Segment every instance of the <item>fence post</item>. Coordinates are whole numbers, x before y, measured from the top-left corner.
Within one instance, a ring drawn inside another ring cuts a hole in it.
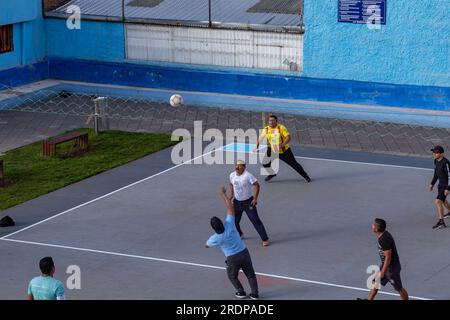
[[[100,111],[100,118],[101,116],[103,130],[108,131],[110,130],[110,126],[109,119],[108,114],[109,116],[109,107],[108,103],[109,99],[106,97],[104,97],[102,107]]]
[[[209,0],[209,28],[213,27],[212,26],[212,0]]]
[[[94,110],[93,114],[94,120],[94,129],[96,134],[98,134],[100,130],[99,121],[101,117],[102,109],[101,103],[105,100],[105,97],[99,97],[95,99],[94,100]]]
[[[122,22],[125,22],[125,0],[122,0]]]
[[[299,0],[300,2],[300,28],[301,26],[303,33],[304,31],[304,0]]]

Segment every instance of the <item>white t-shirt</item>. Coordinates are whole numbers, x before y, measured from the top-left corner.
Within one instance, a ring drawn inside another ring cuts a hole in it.
[[[230,175],[230,182],[233,186],[234,190],[234,198],[239,201],[249,200],[248,199],[253,196],[253,184],[258,181],[252,174],[245,170],[239,177],[234,171]]]

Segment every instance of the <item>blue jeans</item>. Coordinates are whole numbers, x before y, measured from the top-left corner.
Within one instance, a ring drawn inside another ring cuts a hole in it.
[[[251,204],[253,197],[243,201],[239,201],[235,199],[233,200],[233,204],[235,212],[235,222],[236,228],[240,235],[243,235],[239,224],[242,217],[242,213],[245,211],[251,222],[260,236],[263,241],[268,241],[268,236],[264,226],[258,215],[256,206],[252,206]]]

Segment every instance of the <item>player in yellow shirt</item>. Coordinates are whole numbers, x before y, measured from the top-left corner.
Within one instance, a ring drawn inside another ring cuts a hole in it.
[[[311,182],[311,179],[300,164],[296,160],[290,148],[289,144],[291,137],[285,126],[279,124],[275,115],[270,115],[268,123],[269,125],[264,128],[259,139],[258,138],[257,145],[255,151],[258,149],[260,143],[265,137],[270,145],[267,149],[266,157],[270,158],[272,152],[278,153],[279,159],[285,162],[300,174],[307,182]],[[265,179],[267,182],[277,175],[275,173],[268,175]],[[271,163],[270,161],[262,166],[266,168],[271,168]]]

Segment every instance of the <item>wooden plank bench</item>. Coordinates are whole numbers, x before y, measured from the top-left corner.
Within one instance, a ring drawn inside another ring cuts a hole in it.
[[[50,139],[43,141],[42,148],[41,152],[43,156],[54,155],[56,154],[56,145],[73,140],[75,140],[75,147],[81,149],[87,149],[88,145],[88,133],[76,132],[72,132]]]
[[[9,183],[8,179],[5,177],[4,170],[4,161],[2,160],[0,160],[0,188],[2,187],[6,187]]]

